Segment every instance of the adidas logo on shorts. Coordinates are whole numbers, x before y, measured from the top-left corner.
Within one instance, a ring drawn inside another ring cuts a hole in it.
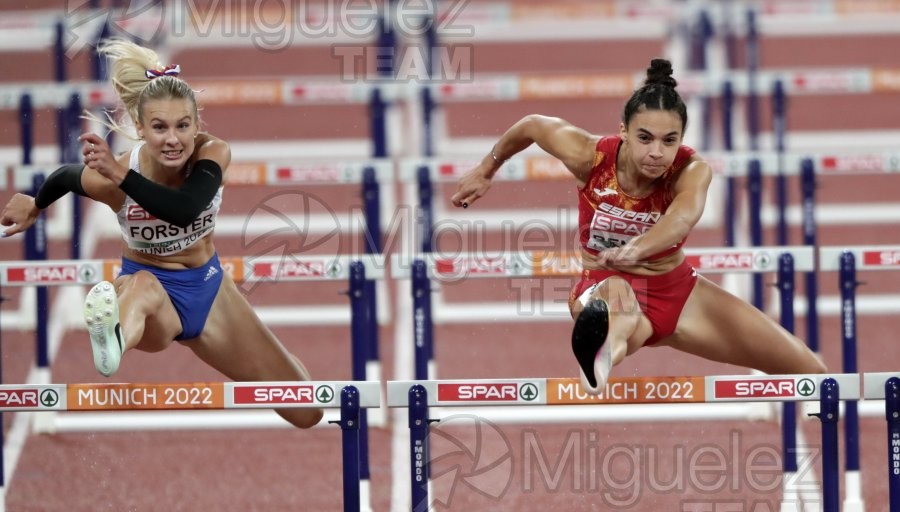
[[[204,279],[204,281],[207,281],[214,276],[219,273],[219,271],[216,267],[212,266],[211,265],[208,269],[208,270]]]

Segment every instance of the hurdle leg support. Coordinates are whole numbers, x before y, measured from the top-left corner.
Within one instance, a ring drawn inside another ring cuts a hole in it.
[[[428,486],[429,488],[430,458],[430,453],[428,445],[428,439],[429,427],[427,391],[422,385],[418,384],[410,387],[408,400],[410,439],[411,473],[411,512],[426,512],[430,509]]]
[[[839,390],[837,382],[830,378],[824,380],[821,385],[820,396],[820,409],[819,417],[822,427],[822,472],[823,512],[839,512],[841,504],[840,499],[839,456],[838,428],[839,418]]]
[[[360,490],[361,486],[359,465],[360,455],[359,437],[360,413],[359,391],[354,386],[347,386],[341,390],[341,418],[339,422],[342,432],[343,472],[344,512],[360,512]]]
[[[900,512],[900,378],[892,377],[885,382],[885,411],[887,423],[887,437],[889,494],[890,512]]]

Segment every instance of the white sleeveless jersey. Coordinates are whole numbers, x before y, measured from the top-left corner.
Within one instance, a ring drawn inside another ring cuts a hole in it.
[[[124,205],[117,213],[120,228],[126,244],[129,248],[142,253],[163,256],[174,255],[190,247],[213,232],[217,213],[221,205],[223,186],[219,188],[213,199],[191,224],[184,228],[179,227],[159,219],[149,213],[126,194]],[[129,168],[140,174],[139,155],[143,143],[139,143],[130,153]]]

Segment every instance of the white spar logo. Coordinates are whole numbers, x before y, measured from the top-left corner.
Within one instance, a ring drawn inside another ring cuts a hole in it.
[[[504,385],[464,385],[459,387],[459,398],[463,400],[516,400],[517,396],[517,386],[512,384]]]
[[[37,407],[38,403],[38,392],[35,390],[5,390],[0,392],[0,407]]]
[[[706,254],[699,256],[698,260],[700,269],[743,269],[748,270],[755,269],[765,269],[769,267],[772,262],[772,258],[767,252],[762,252],[755,254],[751,252],[734,252],[730,253]]]

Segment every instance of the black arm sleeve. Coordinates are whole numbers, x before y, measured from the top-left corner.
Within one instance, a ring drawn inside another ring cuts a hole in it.
[[[222,170],[215,161],[204,159],[196,162],[190,175],[182,186],[177,189],[164,186],[149,180],[133,170],[129,171],[119,187],[149,213],[160,219],[182,228],[187,227],[207,206],[214,197],[222,182]]]
[[[68,193],[73,192],[81,196],[87,196],[83,189],[81,182],[82,173],[84,168],[83,164],[69,164],[61,167],[52,173],[47,178],[36,194],[35,199],[35,206],[40,209],[44,209],[50,206],[54,202]]]

